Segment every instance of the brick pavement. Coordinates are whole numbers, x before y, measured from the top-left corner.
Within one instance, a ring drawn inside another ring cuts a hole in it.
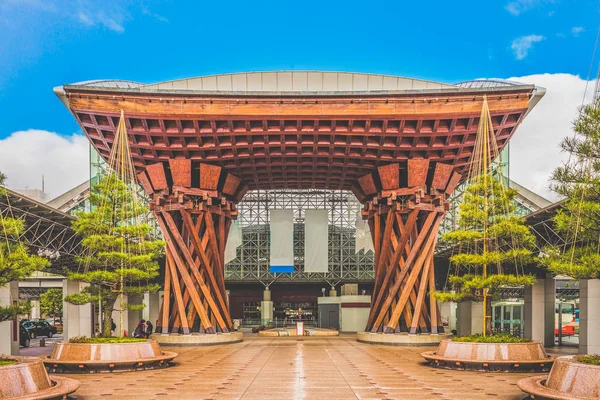
[[[183,347],[166,349],[178,352],[177,365],[170,369],[125,373],[78,375],[67,375],[83,382],[73,399],[78,399],[204,399],[282,400],[287,399],[446,399],[524,399],[524,394],[515,386],[518,380],[531,374],[478,373],[434,369],[423,365],[420,353],[432,348],[389,347],[359,344],[352,335],[333,338],[305,338],[302,342],[291,338],[269,338],[247,337],[243,343],[223,346],[188,348]]]

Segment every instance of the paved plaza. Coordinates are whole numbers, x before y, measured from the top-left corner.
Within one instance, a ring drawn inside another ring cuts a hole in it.
[[[518,380],[531,374],[478,373],[434,369],[424,365],[420,353],[434,348],[426,347],[390,347],[359,344],[352,334],[327,339],[307,338],[299,342],[294,338],[259,338],[255,336],[246,337],[242,343],[224,346],[164,348],[179,353],[176,366],[168,369],[126,373],[67,375],[81,381],[82,385],[72,398],[76,399],[159,399],[167,397],[181,399],[279,399],[458,399],[522,399],[526,396],[515,386]]]

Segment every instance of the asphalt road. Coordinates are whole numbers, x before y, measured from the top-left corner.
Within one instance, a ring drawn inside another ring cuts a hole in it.
[[[60,334],[56,334],[52,338],[42,337],[37,337],[31,340],[30,347],[28,348],[20,347],[20,355],[25,356],[39,356],[46,355],[50,354],[53,348],[55,343],[63,340],[63,336]],[[45,347],[41,347],[40,344],[41,339],[45,339]]]

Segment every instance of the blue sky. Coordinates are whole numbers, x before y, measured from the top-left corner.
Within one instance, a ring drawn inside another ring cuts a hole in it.
[[[329,70],[389,74],[441,81],[450,83],[485,77],[509,78],[546,87],[546,96],[527,118],[511,141],[511,178],[551,199],[553,195],[548,189],[548,176],[564,158],[558,146],[561,138],[570,134],[571,124],[583,99],[600,16],[600,0],[376,1],[230,1],[212,2],[188,0],[172,1],[148,0],[0,0],[0,170],[8,175],[8,186],[14,188],[40,188],[43,174],[49,195],[57,195],[88,179],[88,143],[72,117],[52,92],[53,86],[93,79],[125,79],[148,83],[200,75],[249,71],[288,70]],[[594,76],[600,57],[600,51],[594,65]]]
[[[0,0],[0,108],[2,112],[1,139],[18,130],[40,129],[66,134],[79,132],[77,125],[51,91],[54,86],[91,79],[114,78],[150,82],[207,74],[260,70],[297,69],[352,71],[392,74],[450,82],[482,77],[508,77],[544,73],[565,72],[586,78],[600,15],[600,3],[596,1],[558,0],[451,1],[372,1],[368,2],[286,1],[240,2],[172,1]]]

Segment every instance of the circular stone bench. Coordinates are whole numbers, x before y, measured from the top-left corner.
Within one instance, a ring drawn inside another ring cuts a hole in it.
[[[18,360],[18,363],[4,366],[0,366],[0,399],[10,399],[29,400],[62,398],[76,391],[80,385],[79,381],[69,378],[51,375],[48,375],[41,359],[34,357],[26,357],[10,356],[5,358]]]
[[[74,343],[62,342],[56,343],[50,356],[43,360],[48,372],[67,372],[72,373],[130,371],[168,367],[178,353],[162,351],[159,344],[153,339],[142,342],[97,344],[91,343]]]
[[[169,346],[206,346],[221,345],[239,343],[243,341],[243,332],[234,332],[222,333],[218,333],[211,334],[201,333],[192,333],[188,335],[178,334],[160,334],[156,333],[151,335],[150,339],[154,340],[162,345]]]
[[[537,376],[521,379],[517,384],[520,389],[534,398],[546,399],[569,400],[585,400],[598,399],[600,391],[600,366],[598,366],[577,362],[573,356],[562,357],[556,358],[549,375]]]
[[[493,371],[516,372],[549,371],[554,359],[547,355],[543,345],[538,341],[519,343],[490,343],[468,342],[457,342],[450,340],[443,340],[436,351],[425,352],[421,354],[431,366],[451,369],[466,370],[478,370]]]
[[[452,336],[451,334],[410,334],[405,332],[399,333],[393,333],[389,334],[385,333],[357,332],[357,341],[361,343],[382,345],[405,346],[431,346],[439,344],[442,341]]]
[[[265,330],[258,332],[258,336],[263,337],[295,337],[297,336],[295,328],[277,328],[273,329]],[[339,331],[335,330],[318,328],[308,328],[304,330],[304,336],[317,337],[326,337],[339,336]]]

